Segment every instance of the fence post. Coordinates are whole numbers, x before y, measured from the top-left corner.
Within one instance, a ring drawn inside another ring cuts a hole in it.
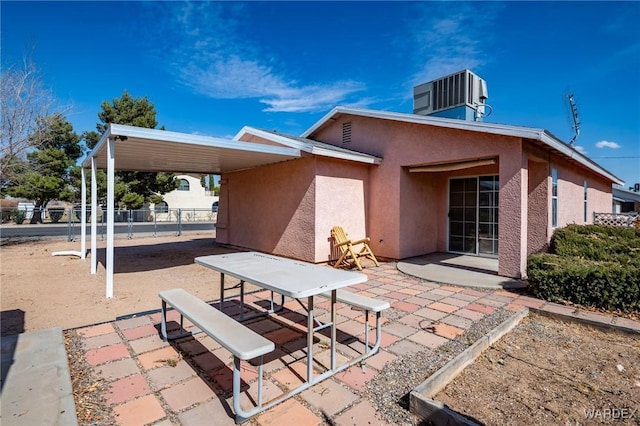
[[[74,240],[73,237],[73,224],[72,220],[73,208],[70,208],[67,212],[67,223],[68,237],[68,241],[71,242]]]
[[[128,233],[127,237],[128,239],[132,239],[132,231],[133,225],[132,220],[133,212],[130,208],[128,211],[128,217],[127,221],[128,221],[127,225]]]
[[[181,236],[181,218],[182,220],[181,214],[181,210],[179,207],[178,211],[177,230],[177,236]]]
[[[155,207],[154,208],[153,214],[154,228],[154,237],[158,236],[157,235],[157,211]]]

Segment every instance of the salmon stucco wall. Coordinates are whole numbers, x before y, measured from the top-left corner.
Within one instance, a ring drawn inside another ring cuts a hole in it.
[[[219,242],[311,262],[315,262],[315,197],[314,158],[304,158],[222,175],[221,183],[221,196],[219,218],[225,227],[218,235]]]
[[[573,223],[578,224],[593,223],[593,212],[611,212],[612,196],[611,182],[603,178],[600,178],[595,175],[587,173],[582,169],[562,161],[554,157],[552,161],[551,167],[558,169],[558,227],[562,227]],[[584,220],[584,185],[585,179],[588,185],[587,200],[587,221]]]
[[[368,222],[372,248],[376,254],[387,258],[398,259],[425,254],[434,248],[434,240],[438,241],[438,250],[446,250],[446,202],[448,198],[445,177],[434,180],[409,176],[408,167],[413,165],[491,157],[498,157],[505,152],[519,147],[519,140],[509,137],[409,123],[354,116],[343,116],[331,125],[323,128],[313,135],[314,139],[384,158],[382,164],[370,170],[371,193],[368,208]],[[351,122],[351,142],[342,144],[342,124]]]
[[[498,227],[499,231],[498,268],[498,275],[519,278],[526,274],[527,226],[527,213],[528,203],[527,184],[528,180],[527,165],[527,155],[521,150],[521,140],[520,145],[501,155],[499,163],[499,177],[500,181],[499,190],[499,212]]]
[[[531,254],[547,250],[550,236],[549,229],[550,217],[548,209],[549,203],[549,165],[547,161],[531,154],[528,159],[528,206],[527,225],[528,241],[527,256]]]
[[[401,175],[400,226],[400,239],[405,243],[400,246],[399,258],[414,256],[418,253],[424,254],[438,251],[438,242],[439,228],[441,224],[439,217],[440,206],[446,203],[446,195],[439,190],[444,181],[446,187],[446,178],[440,173],[411,173],[406,167]]]
[[[342,227],[352,240],[360,239],[367,236],[367,216],[369,167],[376,167],[351,162],[318,157],[316,161],[316,175],[315,179],[316,197],[315,246],[316,262],[325,262],[337,259],[331,248],[331,228],[337,225]]]

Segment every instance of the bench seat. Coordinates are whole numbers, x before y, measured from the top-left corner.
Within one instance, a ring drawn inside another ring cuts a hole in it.
[[[343,290],[336,290],[336,301],[344,303],[367,311],[376,312],[380,312],[390,307],[390,303],[386,301],[376,299]],[[321,294],[325,297],[331,298],[331,292],[325,292]]]
[[[372,353],[377,353],[380,347],[382,335],[381,322],[381,312],[386,309],[390,308],[390,303],[386,301],[372,298],[354,293],[344,290],[336,290],[336,301],[361,309],[365,311],[364,331],[365,339],[365,355]],[[375,323],[376,338],[375,343],[371,346],[369,342],[369,312],[374,312],[376,316],[376,325]],[[320,293],[324,297],[331,298],[331,291]],[[364,361],[362,365],[364,369]]]
[[[178,288],[160,292],[159,296],[163,302],[171,306],[183,316],[193,323],[194,325],[232,353],[236,357],[242,360],[250,360],[275,350],[275,346],[273,342],[267,339],[196,297],[182,289]],[[163,330],[163,339],[168,340],[167,331]]]

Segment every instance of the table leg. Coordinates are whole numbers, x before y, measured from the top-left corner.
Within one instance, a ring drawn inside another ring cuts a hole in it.
[[[240,316],[239,314],[240,321],[244,321],[244,284],[245,284],[244,280],[241,280],[240,283]]]
[[[219,308],[221,312],[223,312],[224,294],[224,289],[225,291],[224,284],[224,273],[221,273],[220,284],[220,303]]]
[[[167,340],[168,342],[167,325],[167,305],[165,300],[162,300],[161,304],[162,308],[161,326],[161,330],[162,340],[166,342]]]
[[[331,293],[331,354],[331,369],[333,372],[336,368],[336,308],[337,290],[333,289]]]
[[[314,328],[314,296],[308,296],[308,324],[307,347],[307,383],[312,383],[313,377],[313,350]]]

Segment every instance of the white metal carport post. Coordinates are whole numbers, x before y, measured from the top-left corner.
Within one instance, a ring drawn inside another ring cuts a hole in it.
[[[84,260],[86,257],[86,183],[86,169],[82,167],[81,172],[81,234],[81,249],[80,258]]]
[[[97,260],[96,256],[97,250],[97,188],[96,161],[93,156],[91,159],[91,206],[92,210],[91,231],[91,274],[97,274]]]
[[[114,183],[115,179],[114,175],[115,165],[115,138],[108,137],[107,140],[107,236],[106,259],[106,298],[113,298],[113,286],[114,240]]]

